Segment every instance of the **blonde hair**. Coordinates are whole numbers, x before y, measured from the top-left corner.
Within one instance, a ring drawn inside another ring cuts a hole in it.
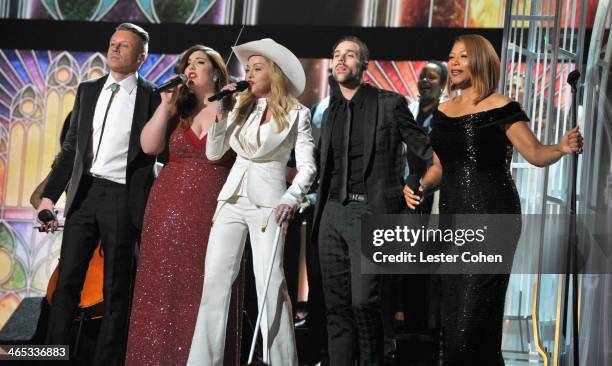
[[[485,38],[479,35],[473,34],[462,35],[456,38],[454,43],[460,42],[464,44],[469,60],[469,70],[471,74],[471,83],[477,95],[476,103],[481,101],[496,91],[498,87],[500,75],[500,60],[492,44]],[[447,82],[447,90],[449,90],[452,97],[456,95],[456,87],[449,78]]]
[[[295,98],[289,95],[289,82],[287,78],[280,68],[272,61],[264,56],[269,65],[268,74],[271,84],[271,95],[269,107],[272,111],[273,118],[276,124],[277,131],[281,131],[289,126],[287,118],[287,113],[296,105],[297,101]],[[238,104],[233,111],[234,115],[234,120],[240,123],[244,122],[253,110],[256,104],[257,99],[248,89],[241,93]]]

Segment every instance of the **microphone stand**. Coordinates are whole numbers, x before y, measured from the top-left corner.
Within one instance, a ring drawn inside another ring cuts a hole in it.
[[[572,283],[572,335],[573,357],[573,366],[579,366],[579,347],[578,300],[578,255],[577,251],[578,239],[576,227],[576,202],[578,158],[578,153],[573,153],[572,158],[571,193],[570,204],[570,219],[568,245],[569,249],[570,270]],[[580,74],[576,69],[568,75],[567,83],[571,86],[572,97],[571,116],[571,129],[577,126],[577,84]],[[566,273],[566,281],[570,279],[570,275]],[[566,293],[566,308],[567,306],[567,291]]]

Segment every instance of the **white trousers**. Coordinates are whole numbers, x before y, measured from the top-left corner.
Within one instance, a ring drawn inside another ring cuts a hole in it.
[[[249,234],[252,249],[254,274],[258,301],[261,304],[270,257],[272,254],[277,226],[272,208],[259,207],[250,202],[247,197],[240,197],[235,201],[219,201],[218,211],[210,234],[205,263],[203,292],[187,365],[210,366],[223,366],[223,358],[227,323],[232,285],[238,274],[247,234]],[[261,322],[261,330],[263,341],[263,361],[273,366],[298,365],[290,300],[287,289],[282,263],[284,240],[284,235],[280,240],[273,268]]]

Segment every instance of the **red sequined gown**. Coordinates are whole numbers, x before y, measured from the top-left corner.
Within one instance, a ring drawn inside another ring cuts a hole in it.
[[[219,161],[208,161],[205,156],[206,135],[200,140],[192,130],[180,124],[174,129],[169,141],[170,158],[152,188],[146,208],[141,240],[130,323],[126,361],[126,365],[186,365],[200,303],[203,283],[205,256],[212,219],[217,203],[217,198],[233,164],[234,156],[227,156]],[[242,276],[238,276],[233,290],[225,350],[226,365],[239,364],[242,311]]]

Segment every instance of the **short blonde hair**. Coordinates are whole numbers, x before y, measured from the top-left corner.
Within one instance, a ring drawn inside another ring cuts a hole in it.
[[[135,24],[131,23],[123,23],[116,27],[115,31],[121,31],[119,30],[127,31],[131,32],[138,36],[141,44],[141,50],[147,57],[148,53],[148,47],[150,38],[148,32],[141,27]]]
[[[464,44],[467,55],[469,59],[469,68],[471,75],[471,83],[477,95],[476,103],[481,101],[496,91],[499,85],[500,73],[500,61],[496,51],[490,42],[485,38],[476,34],[468,34],[459,36],[455,39],[455,43],[460,42]],[[447,82],[447,88],[453,95],[456,88],[451,82],[450,77]]]

